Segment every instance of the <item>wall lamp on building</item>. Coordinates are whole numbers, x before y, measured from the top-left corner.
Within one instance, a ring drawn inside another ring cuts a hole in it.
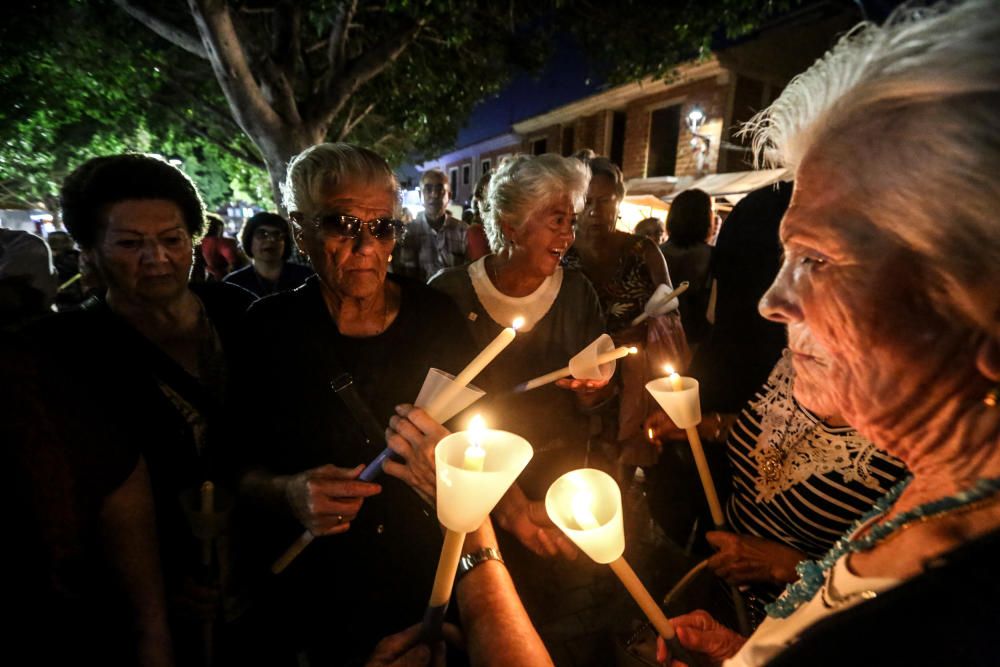
[[[688,113],[686,117],[687,127],[693,136],[690,142],[692,150],[696,155],[696,164],[698,173],[701,174],[704,170],[706,158],[710,148],[711,140],[709,136],[700,133],[699,131],[705,122],[706,116],[703,110],[699,107],[695,105]]]

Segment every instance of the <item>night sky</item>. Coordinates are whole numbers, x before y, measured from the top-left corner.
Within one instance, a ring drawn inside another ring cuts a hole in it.
[[[543,70],[535,75],[520,72],[500,94],[479,104],[459,133],[456,147],[461,147],[508,132],[513,123],[566,104],[599,91],[602,81],[593,71],[579,47],[571,38],[564,37],[557,40],[553,54]]]

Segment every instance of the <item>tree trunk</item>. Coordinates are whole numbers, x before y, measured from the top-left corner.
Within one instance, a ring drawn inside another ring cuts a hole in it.
[[[282,186],[286,178],[288,165],[292,158],[309,147],[323,142],[325,138],[325,131],[319,130],[311,130],[300,128],[289,128],[282,137],[257,137],[251,135],[251,139],[262,152],[269,174],[276,211],[283,215],[287,215],[282,196]]]

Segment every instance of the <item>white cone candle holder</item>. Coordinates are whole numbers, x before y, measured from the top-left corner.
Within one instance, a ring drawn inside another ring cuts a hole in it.
[[[437,515],[446,532],[424,623],[424,633],[437,637],[450,598],[465,536],[479,528],[534,455],[532,447],[524,438],[508,432],[488,429],[481,425],[462,432],[451,433],[440,441],[435,449]]]
[[[557,527],[586,554],[596,562],[609,565],[660,635],[664,638],[674,658],[681,660],[692,666],[700,664],[698,660],[683,648],[677,639],[674,627],[624,558],[625,538],[621,494],[618,485],[610,475],[596,469],[578,469],[564,474],[550,486],[545,499],[546,512]]]
[[[470,384],[461,385],[457,384],[455,376],[435,368],[430,368],[419,393],[415,401],[414,405],[423,409],[432,419],[441,424],[446,422],[484,396],[486,392]]]
[[[714,524],[717,530],[726,530],[726,522],[711,472],[697,428],[701,420],[701,413],[698,381],[693,378],[679,376],[672,367],[666,366],[667,377],[655,379],[646,384],[646,388],[675,424],[676,426],[685,430]],[[735,586],[731,586],[731,592],[741,632],[747,636],[750,630],[749,622],[743,598]]]
[[[647,302],[644,307],[644,311],[634,318],[632,322],[633,326],[637,325],[648,318],[663,315],[676,310],[679,306],[678,296],[684,293],[689,287],[689,283],[683,280],[676,289],[672,289],[665,283],[658,286]]]
[[[429,369],[414,405],[422,409],[441,425],[483,396],[485,392],[471,385],[471,381],[515,339],[517,329],[523,325],[523,318],[517,317],[511,326],[502,330],[456,377],[435,368]],[[314,539],[313,533],[307,529],[272,565],[272,573],[280,575],[294,560]],[[361,473],[357,479],[370,482],[381,473],[384,462],[392,456],[392,450],[387,446]]]
[[[535,378],[519,385],[514,388],[514,392],[525,392],[549,384],[563,378],[572,376],[576,379],[591,380],[609,380],[616,370],[616,360],[638,352],[638,348],[626,346],[615,348],[611,337],[604,333],[590,344],[571,359],[568,366]]]

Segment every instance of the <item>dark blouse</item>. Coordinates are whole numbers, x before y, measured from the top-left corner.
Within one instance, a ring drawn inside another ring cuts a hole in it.
[[[285,262],[278,280],[274,282],[262,278],[256,271],[252,264],[228,274],[223,280],[228,283],[236,285],[250,292],[259,298],[275,293],[292,290],[303,284],[315,272],[310,268],[302,265],[289,262]]]
[[[403,290],[397,318],[379,335],[361,338],[342,335],[328,312],[317,277],[309,279],[301,288],[259,300],[248,312],[244,340],[250,361],[237,389],[236,407],[245,406],[242,436],[232,454],[245,467],[259,467],[275,474],[293,474],[327,464],[348,468],[371,461],[385,446],[384,442],[371,443],[329,384],[341,372],[350,372],[359,395],[382,425],[387,425],[396,405],[414,401],[430,366],[456,374],[475,354],[453,303],[416,281],[389,275]],[[298,648],[305,647],[315,664],[353,664],[362,662],[379,639],[418,622],[428,601],[442,537],[435,513],[404,482],[383,474],[378,480],[382,493],[366,500],[347,533],[316,539],[282,574],[262,604],[270,631]],[[255,566],[261,574],[304,530],[287,509],[276,512],[256,507],[246,523]]]
[[[200,545],[194,538],[182,504],[182,493],[193,493],[205,479],[219,480],[225,474],[216,466],[215,451],[223,426],[219,423],[228,374],[232,361],[231,352],[239,323],[253,297],[238,287],[216,283],[190,285],[201,301],[223,354],[202,364],[207,371],[202,379],[190,376],[179,364],[111,311],[103,300],[90,309],[61,314],[39,323],[32,333],[37,343],[48,346],[61,361],[66,381],[78,389],[82,398],[93,403],[126,441],[141,451],[148,465],[155,500],[165,574],[168,589],[197,567]]]

